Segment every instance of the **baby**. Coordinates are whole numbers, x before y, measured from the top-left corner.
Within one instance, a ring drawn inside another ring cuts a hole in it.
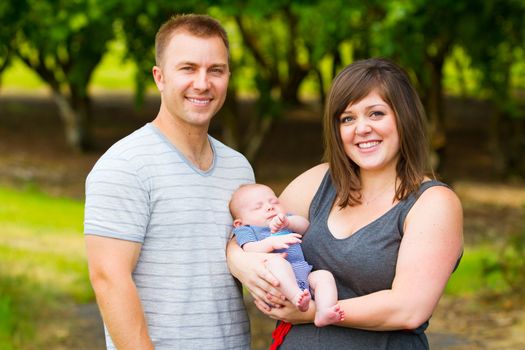
[[[307,230],[309,223],[307,219],[297,215],[286,215],[275,194],[269,187],[261,184],[251,184],[242,186],[235,191],[230,202],[230,210],[234,219],[233,224],[234,228],[233,232],[239,245],[246,251],[253,252],[287,252],[286,260],[278,255],[271,256],[267,263],[267,267],[270,271],[280,282],[279,288],[282,294],[302,312],[308,310],[311,298],[310,289],[314,295],[316,306],[315,325],[321,327],[344,320],[344,313],[337,303],[338,299],[334,277],[329,271],[321,270],[310,272],[313,268],[305,260],[300,246],[302,234]]]

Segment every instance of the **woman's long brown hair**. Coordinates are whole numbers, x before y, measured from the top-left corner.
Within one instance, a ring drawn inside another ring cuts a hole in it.
[[[345,153],[340,133],[340,116],[349,104],[359,102],[371,92],[376,91],[395,113],[396,123],[400,141],[399,159],[396,167],[397,177],[399,181],[396,185],[395,199],[402,200],[418,189],[428,169],[428,146],[426,124],[424,110],[418,95],[405,72],[400,67],[389,61],[378,57],[365,60],[357,61],[343,69],[334,80],[327,99],[324,114],[324,122],[325,159],[330,165],[331,176],[339,199],[338,205],[342,208],[359,204],[361,186],[359,168]]]

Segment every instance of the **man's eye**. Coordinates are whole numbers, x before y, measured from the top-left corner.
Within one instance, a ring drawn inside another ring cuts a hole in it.
[[[222,75],[224,72],[225,71],[221,68],[214,68],[210,69],[210,72],[217,75]]]

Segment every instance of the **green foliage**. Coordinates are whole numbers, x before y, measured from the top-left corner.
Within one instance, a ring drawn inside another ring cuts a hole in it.
[[[21,0],[16,2],[10,1],[6,1],[0,2],[0,22],[2,25],[0,28],[0,79],[2,72],[10,65],[15,47],[14,38],[18,27],[24,14],[27,9],[27,3],[25,0]]]
[[[113,18],[107,14],[116,9],[117,1],[45,1],[27,0],[29,9],[17,33],[17,50],[19,55],[25,63],[36,71],[52,88],[65,94],[78,94],[82,96],[86,96],[86,88],[93,70],[97,65],[105,51],[107,42],[113,37]]]
[[[93,301],[93,294],[89,283],[83,236],[81,230],[83,211],[83,202],[62,198],[49,197],[32,188],[22,191],[0,188],[0,224],[2,231],[0,238],[0,348],[5,349],[12,349],[26,348],[31,342],[40,323],[45,322],[50,313],[61,308],[64,303]]]
[[[496,258],[484,260],[483,269],[484,274],[489,278],[495,275],[500,275],[505,283],[507,293],[515,295],[525,296],[525,291],[522,289],[525,284],[525,229],[522,232],[511,235],[506,240],[504,245],[498,253]]]
[[[64,100],[58,101],[62,115],[78,114],[73,121],[65,119],[65,124],[80,127],[89,117],[89,85],[97,66],[97,76],[107,87],[126,86],[131,81],[121,76],[121,68],[134,74],[137,102],[141,102],[147,88],[152,83],[151,68],[154,63],[154,39],[159,26],[172,15],[182,13],[208,13],[218,18],[226,27],[232,40],[232,74],[230,100],[246,92],[260,99],[254,125],[246,129],[257,131],[255,138],[260,138],[271,122],[285,113],[286,105],[299,103],[301,89],[317,90],[322,102],[333,77],[341,67],[355,60],[373,56],[389,57],[406,68],[419,89],[431,123],[435,148],[445,147],[443,92],[488,97],[498,106],[501,118],[492,122],[506,125],[495,131],[491,142],[513,156],[494,155],[508,168],[521,169],[517,165],[525,152],[519,125],[508,120],[524,117],[513,94],[515,87],[525,86],[523,77],[525,52],[525,2],[518,0],[457,1],[451,0],[434,1],[416,0],[371,1],[265,0],[232,1],[160,0],[146,2],[139,0],[6,0],[0,4],[0,73],[10,60],[13,50],[58,94],[68,99],[69,106],[64,107]],[[113,72],[103,69],[102,59],[110,44],[125,43],[124,61],[114,62]],[[240,126],[246,119],[236,116],[226,120],[237,125],[225,125],[232,130]],[[235,110],[234,101],[224,110],[231,115]],[[239,132],[253,141],[252,133]],[[237,141],[241,151],[245,151],[244,142]],[[85,136],[79,131],[77,139]]]
[[[467,296],[476,295],[480,293],[500,293],[505,290],[506,286],[502,275],[498,271],[489,276],[485,272],[485,265],[487,261],[495,261],[498,257],[497,253],[492,246],[484,245],[478,246],[469,246],[465,247],[464,253],[460,263],[456,271],[451,276],[446,288],[446,293],[450,295]]]
[[[3,297],[0,296],[0,344],[7,344],[12,341],[9,339],[14,332],[13,313],[11,305],[12,304],[11,297],[7,296]],[[0,286],[5,284],[2,282],[0,282]],[[0,295],[4,295],[8,293],[1,293],[0,293]],[[0,291],[3,292],[2,288],[0,287]],[[11,345],[8,349],[12,349]]]

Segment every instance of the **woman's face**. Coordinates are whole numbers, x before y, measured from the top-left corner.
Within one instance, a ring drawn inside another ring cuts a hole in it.
[[[373,90],[361,100],[354,103],[349,104],[340,117],[340,133],[346,155],[360,167],[361,172],[368,171],[377,171],[387,169],[391,167],[395,168],[398,159],[400,144],[399,136],[396,124],[396,117],[393,110],[381,97],[377,92]]]

